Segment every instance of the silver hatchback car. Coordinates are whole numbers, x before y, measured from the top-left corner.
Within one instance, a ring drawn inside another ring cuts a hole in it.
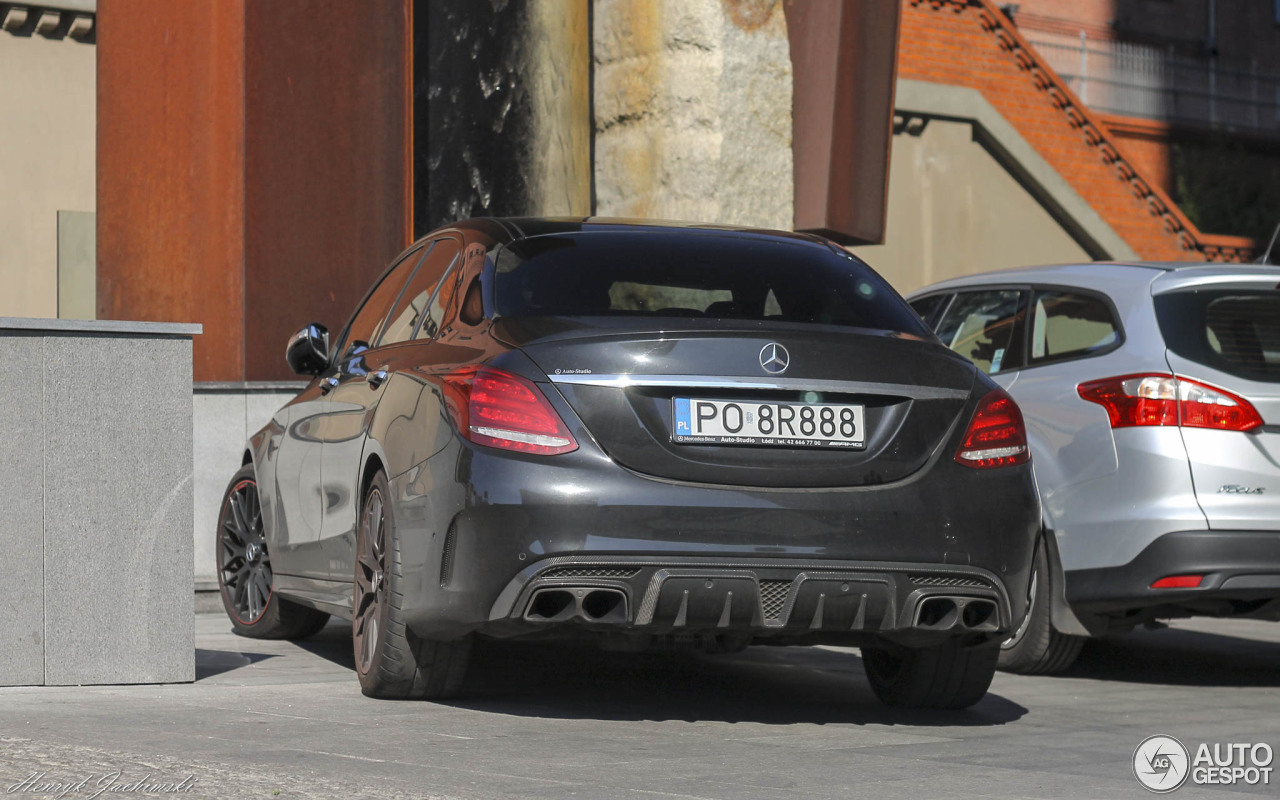
[[[1280,267],[1253,265],[1090,263],[992,272],[941,282],[910,295],[907,299],[946,345],[971,359],[1012,395],[1023,411],[1043,508],[1043,535],[1037,552],[1028,615],[1003,647],[1000,664],[1011,672],[1061,671],[1075,660],[1084,638],[1192,615],[1235,616],[1280,620]]]

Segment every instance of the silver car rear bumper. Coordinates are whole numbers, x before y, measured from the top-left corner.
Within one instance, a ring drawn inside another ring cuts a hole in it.
[[[1128,563],[1118,567],[1066,571],[1066,598],[1087,628],[1096,633],[1137,625],[1151,620],[1203,615],[1242,616],[1280,620],[1280,531],[1251,531],[1191,530],[1168,533],[1153,541]],[[1199,587],[1155,590],[1151,586],[1161,578],[1185,575],[1203,575]]]

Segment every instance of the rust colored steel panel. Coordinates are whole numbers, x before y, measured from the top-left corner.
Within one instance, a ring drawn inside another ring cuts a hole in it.
[[[339,328],[374,277],[407,242],[412,227],[409,98],[410,21],[408,0],[220,0],[216,3],[136,3],[102,0],[98,12],[98,313],[101,318],[200,322],[206,332],[194,342],[194,372],[196,381],[266,380],[291,377],[282,355],[291,331],[313,319]]]
[[[124,0],[99,0],[97,15],[97,197],[98,317],[105,319],[200,322],[205,332],[194,341],[194,371],[197,380],[241,380],[243,372],[243,149],[243,0],[221,0],[216,3],[131,3]]]
[[[290,377],[282,356],[288,336],[307,321],[320,321],[337,333],[373,280],[410,240],[410,135],[406,87],[410,85],[409,3],[404,0],[249,0],[246,19],[245,300],[245,379],[260,380]]]
[[[793,147],[795,190],[795,228],[824,234],[846,244],[882,243],[887,212],[887,195],[900,8],[897,2],[862,2],[843,0],[822,3],[787,0],[785,7],[793,66]]]

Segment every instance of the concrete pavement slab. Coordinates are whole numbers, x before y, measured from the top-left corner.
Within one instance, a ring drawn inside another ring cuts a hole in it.
[[[335,622],[306,642],[257,641],[235,637],[221,614],[196,617],[197,681],[188,685],[0,688],[0,789],[9,789],[37,771],[63,783],[120,772],[125,777],[175,782],[192,775],[192,797],[327,797],[556,798],[752,800],[756,798],[1136,798],[1150,796],[1133,777],[1131,762],[1138,743],[1157,732],[1176,736],[1193,749],[1198,742],[1263,741],[1280,750],[1280,626],[1260,622],[1200,620],[1088,644],[1078,664],[1062,677],[997,675],[990,696],[966,712],[901,711],[880,706],[864,679],[856,649],[755,647],[733,656],[606,653],[588,647],[484,645],[461,698],[449,703],[373,701],[361,696],[352,668],[349,624]],[[1181,787],[1177,798],[1277,796],[1276,780],[1266,787]]]

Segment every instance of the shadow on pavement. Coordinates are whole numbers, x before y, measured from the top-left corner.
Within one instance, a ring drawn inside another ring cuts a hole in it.
[[[1155,631],[1144,630],[1086,642],[1078,661],[1059,677],[1085,678],[1126,682],[1188,686],[1280,686],[1280,644],[1225,635],[1185,630],[1168,629]]]
[[[197,682],[213,676],[251,665],[276,656],[272,654],[252,653],[233,651],[211,650],[196,648],[195,653],[195,678]]]
[[[688,653],[624,653],[603,651],[588,643],[540,644],[480,641],[476,646],[461,698],[452,705],[480,711],[530,717],[566,719],[719,721],[782,724],[802,722],[940,726],[984,726],[1005,724],[1023,717],[1028,709],[992,693],[967,711],[928,711],[893,709],[881,705],[865,680],[859,657],[853,652],[810,647],[753,647],[739,654],[710,656]],[[350,624],[336,619],[317,635],[293,645],[354,672]]]
[[[352,647],[352,631],[350,623],[336,619],[331,619],[328,625],[310,638],[293,642],[298,647],[344,668],[354,671],[355,665]],[[356,680],[354,674],[351,679]]]
[[[876,699],[864,677],[859,658],[851,652],[809,647],[753,647],[739,654],[716,656],[679,653],[622,653],[601,651],[589,645],[543,645],[482,642],[478,647],[458,707],[521,716],[562,719],[753,722],[766,724],[839,723],[927,726],[990,726],[1016,721],[1028,712],[1025,708],[993,693],[967,711],[905,710],[885,707]]]

